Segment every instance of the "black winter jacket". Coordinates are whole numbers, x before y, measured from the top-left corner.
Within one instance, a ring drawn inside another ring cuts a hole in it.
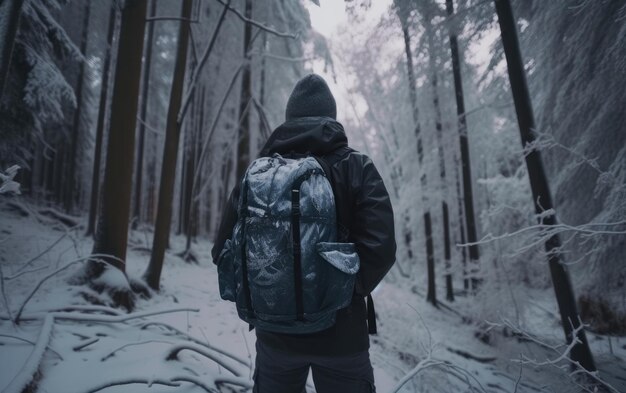
[[[325,158],[334,165],[330,166],[330,175],[336,202],[339,231],[345,238],[340,240],[355,243],[361,264],[357,279],[352,303],[344,309],[338,311],[336,325],[319,333],[304,335],[280,334],[257,330],[257,339],[274,348],[285,351],[314,355],[345,355],[367,350],[369,346],[365,298],[379,283],[394,263],[396,248],[393,213],[388,194],[382,179],[370,158],[350,148],[342,125],[333,119],[325,117],[305,117],[289,120],[278,127],[269,138],[261,152],[260,156],[269,156],[273,154],[306,153]],[[237,219],[236,202],[239,196],[238,185],[231,194],[212,251],[212,256],[215,264],[227,238],[231,237]]]

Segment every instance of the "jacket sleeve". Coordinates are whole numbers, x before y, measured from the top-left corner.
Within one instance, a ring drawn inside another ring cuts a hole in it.
[[[211,252],[213,263],[217,265],[218,258],[223,248],[225,243],[232,235],[233,230],[238,218],[237,213],[237,202],[239,198],[239,186],[236,186],[233,190],[226,204],[218,231]]]
[[[351,179],[360,183],[355,190],[353,224],[351,230],[351,238],[355,242],[361,265],[357,278],[355,291],[359,295],[366,296],[376,287],[393,265],[395,261],[396,246],[394,224],[394,216],[389,196],[382,179],[370,158],[362,155],[361,179]]]

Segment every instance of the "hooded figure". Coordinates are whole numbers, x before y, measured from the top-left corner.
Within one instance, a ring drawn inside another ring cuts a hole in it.
[[[297,83],[288,101],[285,114],[286,121],[274,131],[262,149],[260,156],[294,153],[307,154],[329,159],[332,164],[328,175],[334,191],[339,233],[344,240],[355,244],[361,265],[357,275],[354,293],[351,304],[337,312],[335,325],[325,330],[311,334],[281,334],[256,329],[257,349],[254,392],[267,393],[302,393],[311,367],[317,393],[343,392],[375,392],[373,371],[369,358],[369,333],[375,333],[374,312],[370,294],[389,270],[395,261],[396,248],[393,213],[388,193],[378,172],[370,158],[348,146],[348,141],[342,125],[336,121],[337,110],[334,97],[323,78],[315,74],[309,74]],[[227,239],[231,237],[237,218],[236,206],[240,194],[236,185],[227,204],[212,252],[213,260],[215,264]]]

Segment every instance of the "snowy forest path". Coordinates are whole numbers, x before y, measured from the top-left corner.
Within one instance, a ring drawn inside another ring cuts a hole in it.
[[[198,312],[176,312],[118,323],[56,320],[39,369],[40,375],[37,385],[39,391],[88,392],[106,386],[105,392],[124,392],[128,385],[114,385],[135,380],[133,391],[172,392],[183,382],[190,392],[206,391],[201,384],[209,386],[221,378],[244,386],[251,383],[255,336],[237,316],[234,305],[219,298],[216,271],[210,259],[210,242],[200,238],[193,246],[201,261],[197,265],[184,262],[176,253],[185,247],[185,237],[175,236],[171,241],[171,249],[167,252],[161,292],[148,299],[139,300],[133,314],[170,309],[198,309]],[[399,392],[423,391],[528,392],[562,391],[562,384],[572,384],[555,370],[539,372],[531,366],[520,367],[516,361],[523,348],[540,360],[553,357],[548,350],[499,326],[479,328],[453,312],[434,308],[417,293],[405,290],[408,286],[386,281],[374,292],[380,334],[371,337],[371,354],[378,392],[389,392],[397,382],[430,356],[442,364],[420,370]],[[34,217],[20,217],[14,212],[3,211],[0,223],[0,234],[12,240],[13,248],[3,250],[2,259],[5,277],[13,275],[22,264],[54,244],[42,257],[33,262],[32,271],[5,282],[11,310],[15,310],[39,279],[68,261],[89,254],[92,239],[83,237],[78,229],[66,235],[64,229],[45,225]],[[68,271],[47,281],[36,294],[25,310],[23,323],[16,328],[6,319],[0,319],[2,354],[0,358],[0,390],[8,385],[34,350],[31,344],[38,341],[42,328],[43,310],[62,310],[67,314],[102,318],[115,318],[126,313],[89,303],[84,298],[106,302],[102,294],[81,287],[67,286],[64,281],[72,274]],[[599,358],[600,374],[624,391],[626,341],[591,335],[591,346],[612,345],[615,355],[610,359]],[[127,263],[129,277],[139,277],[148,261],[149,233],[132,231]],[[545,313],[551,306],[535,298],[538,305],[531,320],[551,326],[558,338],[558,316]],[[458,297],[453,306],[455,310],[466,310],[471,298]],[[4,303],[0,314],[6,315]],[[69,375],[72,379],[71,387],[67,382]]]

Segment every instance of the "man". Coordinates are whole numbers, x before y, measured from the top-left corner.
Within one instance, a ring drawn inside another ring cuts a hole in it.
[[[375,332],[373,305],[369,296],[367,309],[365,299],[383,278],[395,261],[396,248],[393,213],[388,194],[381,178],[372,161],[366,156],[348,147],[347,138],[341,124],[336,121],[336,103],[328,86],[322,77],[311,73],[297,83],[287,103],[286,121],[275,130],[261,151],[260,156],[270,156],[275,153],[284,154],[310,154],[331,161],[329,179],[333,187],[340,235],[347,242],[355,243],[361,266],[357,275],[353,299],[349,306],[337,312],[335,325],[315,334],[279,334],[256,329],[257,349],[254,393],[302,393],[311,367],[317,393],[348,393],[375,392],[373,371],[369,357],[368,323],[370,334]],[[231,237],[237,218],[236,208],[239,192],[236,186],[228,203],[212,252],[215,263],[227,239]]]

